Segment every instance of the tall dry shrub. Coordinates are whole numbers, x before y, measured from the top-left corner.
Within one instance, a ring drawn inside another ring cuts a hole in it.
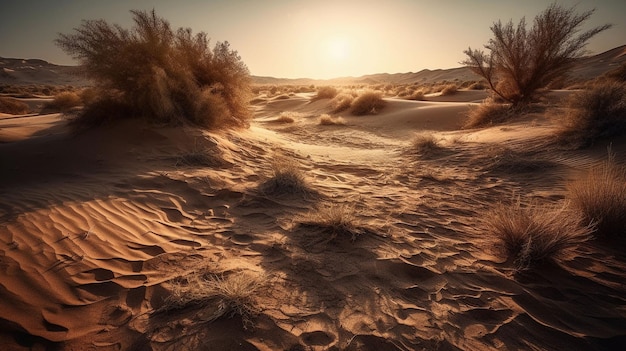
[[[130,30],[117,25],[112,25],[103,20],[87,20],[71,34],[60,34],[56,42],[63,50],[81,62],[84,74],[93,81],[98,89],[104,92],[100,100],[110,99],[111,106],[125,106],[120,112],[129,113],[131,117],[142,117],[154,122],[176,124],[188,122],[207,127],[218,127],[226,125],[244,125],[250,114],[248,107],[250,88],[249,71],[236,52],[230,48],[228,42],[219,42],[211,49],[207,33],[192,34],[191,29],[183,28],[174,31],[166,20],[157,16],[154,10],[150,12],[132,10],[134,25]],[[85,116],[94,109],[86,107],[83,117],[97,122],[99,119]],[[101,105],[107,101],[95,101],[91,103]]]
[[[386,106],[386,102],[383,98],[382,93],[377,91],[366,91],[354,99],[351,105],[351,114],[359,116],[362,115],[372,114],[376,114],[380,112],[380,110]]]
[[[581,31],[583,25],[593,13],[594,9],[580,14],[575,13],[575,8],[565,8],[554,2],[548,8],[535,17],[533,25],[530,29],[527,28],[525,18],[521,19],[516,28],[511,20],[506,25],[499,21],[490,26],[493,36],[485,46],[489,53],[469,48],[463,52],[468,56],[462,63],[484,78],[493,92],[500,98],[514,105],[527,104],[531,102],[539,90],[558,78],[562,77],[569,69],[574,59],[583,55],[586,43],[597,34],[611,28],[608,24]]]

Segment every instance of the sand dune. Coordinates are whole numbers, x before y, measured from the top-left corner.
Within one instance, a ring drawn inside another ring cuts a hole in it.
[[[483,95],[476,92],[461,92],[454,103],[451,98],[410,101],[391,99],[378,115],[356,117],[344,112],[345,125],[319,126],[319,114],[331,112],[328,100],[311,101],[305,93],[285,99],[261,99],[254,104],[256,117],[250,129],[219,134],[190,129],[160,128],[129,122],[77,135],[69,133],[63,115],[50,115],[0,119],[0,253],[0,342],[10,350],[42,349],[145,350],[215,349],[226,350],[416,350],[619,349],[626,345],[624,322],[626,258],[619,250],[587,243],[559,266],[548,267],[532,275],[519,274],[495,251],[478,226],[478,218],[493,204],[521,194],[552,202],[563,199],[566,180],[604,157],[603,145],[592,151],[563,151],[547,149],[544,144],[554,126],[540,115],[513,124],[479,130],[459,130],[465,111]],[[253,330],[244,330],[239,316],[209,321],[196,307],[160,313],[178,278],[202,269],[219,275],[239,271],[267,276],[267,282],[254,300],[260,308]],[[295,159],[317,196],[308,197],[265,194],[259,186],[272,175],[271,164],[279,153]],[[363,233],[356,241],[340,237],[328,242],[323,228],[298,225],[298,218],[336,203],[355,207],[354,225]],[[506,150],[516,150],[524,160],[542,161],[540,168],[510,168],[494,166],[493,158]],[[431,132],[442,147],[432,155],[418,155],[409,148],[414,132]],[[275,123],[280,113],[288,110],[294,117],[294,123]],[[612,146],[622,160],[626,143]],[[197,161],[188,156],[200,153],[208,158]]]

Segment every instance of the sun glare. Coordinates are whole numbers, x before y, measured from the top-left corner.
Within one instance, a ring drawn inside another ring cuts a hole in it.
[[[332,38],[328,43],[328,55],[331,60],[336,61],[343,61],[348,59],[350,53],[349,42],[344,38]]]

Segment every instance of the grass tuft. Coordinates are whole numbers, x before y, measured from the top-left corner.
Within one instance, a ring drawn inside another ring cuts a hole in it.
[[[375,91],[367,91],[358,96],[352,103],[351,108],[351,113],[358,116],[360,115],[377,114],[381,109],[385,107],[386,103],[383,99],[382,93]]]
[[[260,189],[264,194],[279,195],[301,195],[307,197],[315,196],[316,192],[311,189],[302,170],[300,168],[299,164],[292,158],[282,155],[276,155],[271,163],[272,173],[272,177],[260,185]]]
[[[319,119],[319,124],[322,125],[345,125],[345,123],[346,123],[344,119],[340,117],[334,117],[327,114],[322,114]]]
[[[322,229],[324,233],[328,234],[328,237],[323,240],[325,243],[331,241],[338,237],[349,237],[353,242],[359,236],[363,234],[365,230],[357,225],[356,210],[353,205],[341,204],[331,204],[323,207],[319,206],[309,213],[299,221],[299,224],[308,227],[314,227]]]
[[[14,98],[4,97],[0,97],[0,113],[3,113],[16,115],[27,114],[29,111],[28,105],[20,100]]]
[[[411,142],[411,150],[414,151],[423,156],[428,156],[441,149],[436,140],[433,134],[429,133],[419,133],[414,136]]]
[[[497,103],[492,101],[486,101],[481,104],[470,109],[465,123],[464,128],[474,128],[498,124],[508,121],[515,115],[509,105]]]
[[[49,111],[68,112],[73,108],[82,105],[82,101],[81,96],[75,92],[65,91],[67,92],[62,92],[56,95],[55,96],[52,101],[47,104],[44,108],[44,110]]]

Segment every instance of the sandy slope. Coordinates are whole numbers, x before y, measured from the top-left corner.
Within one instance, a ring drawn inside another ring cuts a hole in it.
[[[423,350],[614,349],[626,347],[626,287],[626,257],[622,252],[590,242],[567,257],[561,266],[546,267],[535,274],[515,274],[478,227],[478,219],[490,205],[522,194],[553,202],[563,200],[565,181],[603,157],[603,151],[571,152],[546,149],[545,144],[553,125],[541,115],[510,125],[480,130],[458,131],[463,114],[478,97],[460,94],[456,102],[391,100],[380,115],[356,117],[345,114],[346,126],[318,126],[318,115],[329,112],[328,99],[312,102],[303,94],[284,100],[260,99],[255,106],[257,116],[250,130],[215,134],[198,131],[148,127],[132,122],[72,136],[59,115],[0,119],[0,331],[0,342],[10,350],[46,349],[81,350],[306,350]],[[157,313],[172,290],[174,279],[202,269],[217,274],[241,270],[266,276],[268,281],[255,299],[260,309],[253,330],[244,330],[238,317],[206,322],[197,308]],[[327,243],[322,229],[297,225],[299,216],[332,204],[349,204],[357,209],[355,223],[364,233],[355,242],[341,237]],[[280,153],[295,158],[318,196],[267,195],[258,187],[271,176],[271,162]],[[414,132],[430,129],[444,148],[430,155],[418,155],[408,147]],[[190,164],[184,156],[201,151],[210,157],[202,165]],[[519,157],[513,166],[498,162],[508,147]],[[296,122],[282,125],[275,120],[282,111],[291,111]],[[613,145],[621,160],[625,157],[624,145]]]

